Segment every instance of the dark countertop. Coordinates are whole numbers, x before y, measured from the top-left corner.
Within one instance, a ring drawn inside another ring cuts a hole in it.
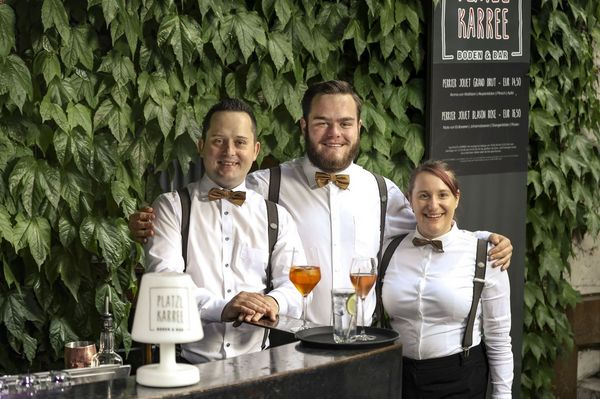
[[[35,398],[71,398],[75,399],[110,398],[135,398],[139,399],[164,398],[298,398],[306,399],[319,398],[399,398],[401,394],[401,375],[402,353],[400,343],[373,349],[324,349],[310,348],[299,342],[295,342],[256,353],[198,365],[200,373],[200,383],[191,386],[176,388],[152,388],[136,384],[134,376],[126,378],[72,386],[61,391],[53,390],[36,392]],[[24,393],[17,395],[11,395],[10,398],[31,397]],[[10,396],[0,395],[3,399]]]

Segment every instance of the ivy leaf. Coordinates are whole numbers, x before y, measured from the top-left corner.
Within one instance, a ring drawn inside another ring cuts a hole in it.
[[[580,293],[564,280],[559,281],[560,286],[558,290],[561,294],[559,297],[559,302],[561,306],[566,307],[573,307],[581,301],[581,297]]]
[[[64,247],[69,247],[77,236],[77,229],[73,222],[69,218],[62,214],[59,218],[58,225],[59,239],[61,243]],[[52,284],[53,280],[50,281]]]
[[[0,204],[0,244],[3,238],[4,239],[11,243],[14,241],[13,236],[11,218],[11,216],[8,211],[4,205]]]
[[[143,102],[149,95],[158,104],[163,98],[171,96],[171,91],[168,83],[164,77],[155,73],[151,75],[146,72],[142,72],[138,79],[138,96]]]
[[[0,4],[0,57],[5,57],[10,54],[11,49],[15,48],[15,41],[14,30],[15,16],[14,12],[10,6],[6,4]]]
[[[353,39],[357,58],[358,60],[366,48],[367,44],[363,28],[358,20],[352,20],[347,26],[342,39],[343,40]]]
[[[56,279],[60,275],[63,283],[68,289],[75,300],[79,302],[79,297],[78,293],[81,285],[82,270],[79,266],[79,262],[64,248],[59,248],[53,255],[52,260],[48,268],[47,273],[49,280],[53,281],[52,278]]]
[[[379,15],[380,19],[380,24],[382,32],[382,39],[388,36],[394,27],[395,23],[395,18],[394,3],[390,0],[385,0],[382,6],[380,3],[380,11]]]
[[[55,356],[60,356],[63,352],[65,343],[79,340],[80,337],[77,335],[70,324],[69,320],[62,317],[53,317],[50,321],[49,331],[49,335],[50,343],[54,351]]]
[[[2,256],[3,272],[3,273],[6,285],[7,285],[10,289],[14,284],[17,289],[18,292],[21,293],[21,289],[20,286],[19,281],[15,276],[13,272],[9,263]],[[0,296],[0,309],[1,307],[2,299]]]
[[[177,60],[180,65],[184,65],[183,43],[180,20],[178,14],[168,14],[163,17],[157,34],[157,41],[160,46],[166,43],[170,44]]]
[[[540,289],[539,288],[538,286],[530,282],[525,282],[524,291],[524,300],[525,304],[528,309],[533,309],[534,305],[535,305],[537,300],[536,297],[537,297],[535,291]]]
[[[17,214],[14,230],[15,251],[25,248],[28,248],[39,268],[43,264],[50,251],[50,236],[51,230],[50,225],[46,219],[42,217],[37,217],[27,218],[21,214]]]
[[[96,176],[99,181],[105,182],[109,182],[115,171],[116,163],[115,154],[117,153],[113,140],[109,139],[108,135],[104,134],[94,136],[93,152],[94,150],[94,169],[96,172]]]
[[[527,350],[531,351],[535,358],[538,362],[545,350],[545,346],[543,342],[540,337],[532,333],[525,333],[523,341],[524,341],[523,349],[524,353]]]
[[[72,211],[79,209],[79,199],[82,192],[91,194],[91,181],[86,177],[81,174],[81,172],[69,170],[63,170],[62,174],[61,196],[69,206]],[[61,235],[61,243],[62,241],[62,233]]]
[[[407,99],[408,103],[420,111],[424,113],[424,83],[423,79],[416,78],[410,80],[406,86],[407,90]]]
[[[152,158],[153,150],[147,140],[147,136],[143,134],[132,143],[127,152],[129,155],[128,159],[131,161],[132,168],[132,172],[134,175],[141,176],[143,175]]]
[[[368,103],[363,105],[364,114],[365,118],[365,127],[370,129],[372,133],[370,133],[374,136],[380,133],[384,135],[387,129],[387,124],[384,117],[380,114],[378,110]],[[373,126],[368,122],[372,121],[375,125]],[[374,128],[376,126],[376,130]]]
[[[122,55],[113,50],[109,56],[105,56],[99,68],[100,71],[104,72],[111,73],[113,77],[119,86],[122,87],[128,83],[136,80],[135,67],[129,57]]]
[[[556,192],[558,193],[562,191],[565,185],[564,177],[559,171],[559,170],[551,165],[546,165],[541,171],[542,182],[544,186],[545,191],[549,193],[551,185],[554,185]]]
[[[264,98],[271,108],[273,108],[277,105],[278,93],[275,87],[275,79],[271,68],[267,62],[260,64],[260,85]]]
[[[172,109],[174,105],[174,101],[171,99],[166,99],[166,98],[161,101],[160,105],[155,102],[151,99],[147,100],[144,107],[144,116],[147,122],[155,118],[157,119],[160,128],[165,138],[167,137],[172,127],[174,122],[174,118],[172,114]]]
[[[15,157],[16,153],[15,154],[16,149],[11,140],[7,137],[8,135],[0,129],[0,171],[4,171],[8,163]]]
[[[403,2],[395,2],[395,20],[396,24],[399,24],[405,20],[409,22],[410,27],[413,32],[420,32],[419,17],[413,6]]]
[[[532,185],[533,186],[536,197],[538,197],[544,192],[540,174],[539,171],[533,170],[529,170],[527,174],[527,184],[528,186]]]
[[[567,176],[571,170],[573,171],[578,178],[580,178],[582,173],[582,169],[586,166],[582,161],[581,154],[575,153],[572,149],[568,149],[561,154],[561,169],[564,175]]]
[[[200,26],[196,20],[187,16],[181,17],[181,29],[184,48],[184,58],[187,53],[187,59],[191,59],[193,51],[195,50],[199,56],[203,55],[203,50],[204,40],[202,36],[202,30]]]
[[[529,117],[531,126],[533,127],[533,131],[539,136],[541,140],[546,141],[550,141],[550,135],[552,128],[558,124],[555,118],[545,110],[535,108],[530,110]]]
[[[7,57],[0,57],[0,94],[8,92],[10,100],[21,110],[27,98],[33,98],[33,87],[29,70],[21,58],[13,54],[12,54]]]
[[[83,221],[80,227],[80,238],[85,248],[104,257],[108,266],[115,270],[128,256],[131,242],[129,235],[129,230],[123,219],[112,219],[96,216],[87,216]],[[98,244],[102,252],[98,254]]]
[[[551,331],[555,332],[555,321],[548,312],[548,307],[538,305],[534,308],[535,312],[535,317],[537,325],[541,328],[544,328],[546,325]]]
[[[55,53],[46,53],[45,57],[43,57],[42,70],[45,82],[48,84],[56,77],[61,77],[61,67],[59,59]]]
[[[290,63],[293,64],[293,57],[292,44],[290,38],[286,35],[282,34],[278,32],[274,32],[269,35],[268,48],[269,53],[277,70],[279,70],[283,67],[286,57]]]
[[[539,277],[543,279],[546,274],[550,274],[553,280],[557,281],[560,280],[564,265],[561,259],[559,251],[555,248],[550,248],[540,254]]]
[[[404,148],[408,157],[414,165],[418,165],[422,158],[425,150],[425,146],[423,141],[424,133],[424,129],[422,125],[414,123],[408,124],[408,129],[405,136],[406,138]]]
[[[249,56],[254,52],[254,41],[265,48],[267,40],[266,41],[265,30],[263,27],[263,20],[254,12],[240,12],[230,17],[231,19],[232,27],[237,39],[237,43],[247,63]]]
[[[77,104],[69,103],[67,106],[67,115],[70,128],[69,130],[73,129],[78,126],[81,126],[88,135],[92,136],[92,128],[91,113],[88,107],[82,104]]]
[[[116,16],[119,9],[119,5],[117,1],[113,0],[102,0],[102,9],[106,25],[110,25]]]
[[[295,88],[286,81],[282,84],[284,102],[287,109],[295,122],[299,120],[302,116],[301,102],[300,98],[300,94],[306,90],[306,87],[301,87]]]
[[[91,32],[88,26],[78,26],[80,27],[73,28],[71,32],[70,38],[61,48],[61,58],[67,67],[72,68],[76,66],[77,62],[79,62],[89,70],[93,69],[93,49],[96,47],[91,40]]]
[[[298,15],[292,17],[290,24],[290,29],[292,33],[293,40],[298,40],[307,51],[312,54],[314,50],[314,46],[313,37],[311,31],[308,27],[302,15],[298,14]]]
[[[112,196],[117,204],[120,206],[124,214],[129,215],[136,211],[137,204],[136,199],[132,197],[129,193],[128,187],[125,183],[118,181],[113,181],[111,184],[111,190]]]
[[[201,137],[201,129],[198,123],[194,114],[193,108],[189,105],[182,104],[178,104],[177,108],[177,112],[175,122],[175,139],[187,131],[192,138],[196,141]]]
[[[275,12],[283,27],[287,24],[291,17],[292,11],[292,5],[289,0],[279,0],[274,2],[274,6]]]
[[[9,179],[9,189],[12,195],[16,198],[21,198],[21,201],[26,212],[30,215],[33,213],[32,207],[35,176],[35,171],[36,163],[34,157],[25,157],[20,159],[19,160],[13,170]],[[17,245],[13,242],[15,246]]]
[[[59,0],[44,0],[42,5],[41,16],[43,25],[45,30],[49,30],[52,26],[56,27],[64,43],[70,41],[70,27],[69,27],[67,14],[62,2]]]
[[[129,45],[131,54],[135,54],[137,46],[139,39],[142,35],[142,31],[139,17],[138,13],[132,12],[128,10],[123,10],[118,16],[120,23],[124,30],[127,41]]]
[[[40,114],[43,122],[50,120],[54,120],[58,126],[64,131],[70,131],[70,125],[66,115],[62,108],[58,104],[52,103],[45,98],[40,104]]]

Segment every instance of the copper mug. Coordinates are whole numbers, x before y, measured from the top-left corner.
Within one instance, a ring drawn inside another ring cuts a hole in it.
[[[66,343],[64,351],[65,369],[91,367],[93,357],[96,353],[96,344],[92,341],[75,341]]]

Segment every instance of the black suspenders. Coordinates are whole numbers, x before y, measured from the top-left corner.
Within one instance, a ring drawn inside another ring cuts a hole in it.
[[[474,278],[473,279],[473,293],[472,300],[462,344],[463,354],[467,358],[469,355],[469,349],[472,344],[474,323],[480,298],[484,287],[485,282],[487,241],[482,239],[478,239],[476,257]],[[381,320],[380,326],[386,328],[391,328],[388,317],[386,317],[382,301],[382,291],[383,279],[391,258],[399,244],[406,236],[407,233],[394,237],[386,249],[381,262],[377,277],[376,286],[376,314],[377,320]]]
[[[266,287],[267,287],[266,292],[269,292],[273,287],[272,282],[271,257],[273,249],[277,240],[278,232],[278,213],[276,205],[272,202],[265,200],[267,209],[268,227],[268,244],[269,254],[267,268],[266,272],[267,276]],[[187,268],[187,253],[191,203],[190,194],[186,186],[178,191],[182,212],[181,226],[182,248],[182,254],[184,261],[184,273]]]

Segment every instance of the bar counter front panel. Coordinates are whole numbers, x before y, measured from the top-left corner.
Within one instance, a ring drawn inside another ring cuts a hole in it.
[[[163,398],[245,398],[299,398],[303,399],[326,398],[401,398],[401,381],[402,351],[400,343],[378,348],[353,350],[311,348],[297,341],[260,352],[198,365],[200,373],[200,383],[191,386],[176,388],[152,388],[136,384],[134,375],[126,378],[72,386],[62,391],[43,391],[36,393],[35,398],[109,399],[126,398],[140,399]]]

